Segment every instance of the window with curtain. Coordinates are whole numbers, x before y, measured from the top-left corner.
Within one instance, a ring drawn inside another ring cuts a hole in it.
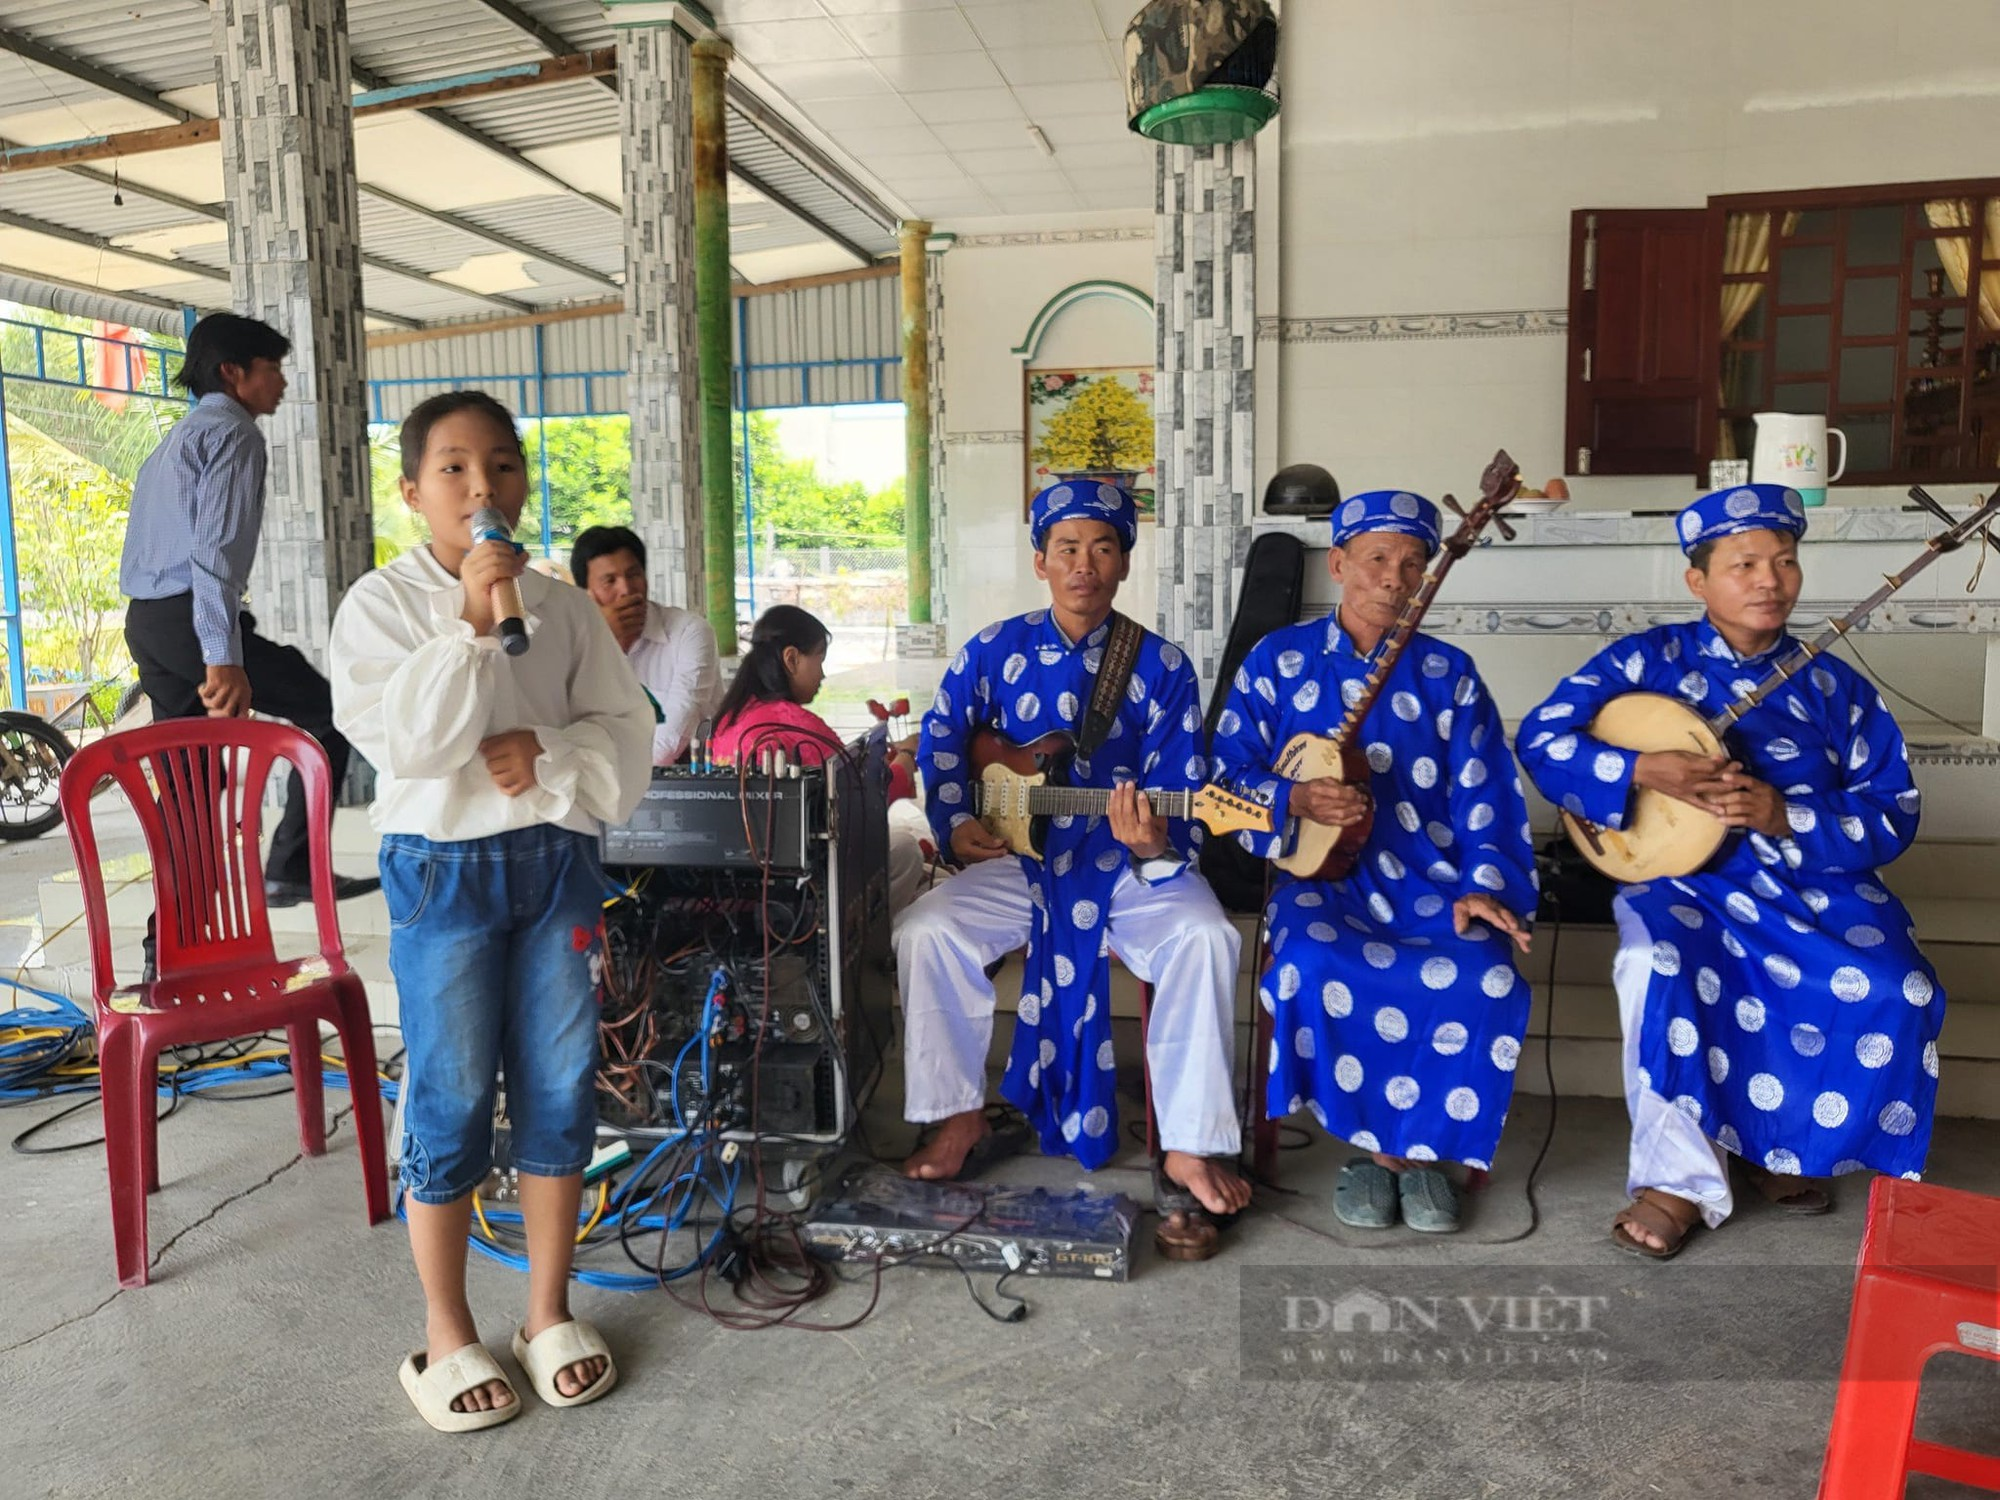
[[[1712,458],[1748,457],[1754,448],[1754,412],[1823,413],[1847,438],[1846,482],[1871,483],[1990,479],[2000,463],[2000,181],[1723,197],[1710,202],[1710,243],[1717,245],[1716,402]]]

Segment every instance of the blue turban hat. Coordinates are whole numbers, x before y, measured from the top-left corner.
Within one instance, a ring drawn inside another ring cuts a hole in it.
[[[1138,506],[1131,492],[1109,483],[1091,480],[1067,480],[1051,485],[1035,495],[1030,512],[1031,539],[1036,552],[1044,551],[1047,532],[1062,521],[1080,519],[1110,524],[1117,532],[1123,549],[1129,552],[1137,542]]]
[[[1435,555],[1441,543],[1441,529],[1438,509],[1430,500],[1409,492],[1392,490],[1376,490],[1355,495],[1346,500],[1333,514],[1331,545],[1342,548],[1356,536],[1371,532],[1394,532],[1416,537],[1424,543],[1427,555]]]
[[[1807,527],[1802,497],[1793,489],[1779,484],[1757,483],[1711,492],[1688,505],[1677,518],[1676,529],[1683,552],[1691,555],[1697,547],[1720,538],[1752,530],[1777,530],[1801,537]]]

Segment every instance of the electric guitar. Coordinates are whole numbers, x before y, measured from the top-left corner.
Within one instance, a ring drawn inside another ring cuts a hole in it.
[[[1489,522],[1511,540],[1514,533],[1499,513],[1521,488],[1522,479],[1510,455],[1502,448],[1482,474],[1480,499],[1468,514],[1447,494],[1442,503],[1463,518],[1418,590],[1403,607],[1360,694],[1331,735],[1299,734],[1286,744],[1272,769],[1293,782],[1331,779],[1366,789],[1371,773],[1358,742],[1361,727],[1455,561],[1469,552]],[[1373,829],[1373,799],[1362,819],[1341,829],[1298,817],[1292,820],[1290,836],[1275,862],[1279,868],[1303,879],[1340,880],[1353,869]]]
[[[972,810],[980,823],[1014,853],[1041,860],[1049,818],[1061,816],[1104,816],[1108,808],[1110,789],[1069,786],[1065,781],[1076,749],[1071,735],[1053,732],[1025,744],[1015,744],[990,727],[974,733],[968,748]],[[1194,790],[1144,791],[1155,815],[1199,821],[1212,833],[1223,834],[1243,830],[1270,832],[1275,826],[1272,812],[1254,800],[1212,784]]]

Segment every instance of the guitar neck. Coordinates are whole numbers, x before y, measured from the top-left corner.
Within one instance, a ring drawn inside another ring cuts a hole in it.
[[[2000,495],[1996,495],[1977,511],[1927,543],[1925,551],[1844,616],[1830,623],[1821,633],[1786,656],[1755,687],[1706,722],[1710,731],[1720,737],[1774,692],[1805,670],[1814,659],[1826,652],[1863,620],[1946,552],[1957,549],[1969,535],[2000,513]]]
[[[1054,786],[1036,786],[1029,789],[1027,811],[1030,816],[1104,816],[1108,810],[1109,789]],[[1184,819],[1192,816],[1194,793],[1190,791],[1167,791],[1146,789],[1144,793],[1154,813],[1161,816]]]
[[[1363,683],[1361,695],[1347,711],[1331,736],[1343,749],[1350,744],[1375,703],[1401,655],[1416,632],[1458,554],[1449,550],[1444,552],[1419,589],[1403,607],[1374,666]]]

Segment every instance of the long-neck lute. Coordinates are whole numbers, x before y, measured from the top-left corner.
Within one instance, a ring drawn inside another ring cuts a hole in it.
[[[1886,576],[1883,585],[1839,619],[1831,622],[1812,641],[1802,644],[1778,662],[1761,682],[1705,722],[1718,738],[1736,725],[1741,718],[1809,666],[1812,660],[1828,651],[1899,590],[1948,552],[1957,550],[1968,538],[2000,517],[2000,489],[1976,511],[1955,521],[1943,510],[1937,510],[1950,524],[1948,529],[1927,541],[1924,551],[1898,573]]]
[[[1867,598],[1806,643],[1787,653],[1762,680],[1719,712],[1706,718],[1678,698],[1665,694],[1634,691],[1614,697],[1592,718],[1587,731],[1594,739],[1630,752],[1683,751],[1699,755],[1728,756],[1723,737],[1748,713],[1807,668],[1902,587],[1942,556],[2000,517],[2000,491],[1978,510],[1957,520],[1923,496],[1917,495],[1949,524],[1920,555]],[[1720,819],[1704,808],[1652,789],[1635,787],[1619,829],[1606,828],[1564,810],[1560,821],[1585,859],[1608,877],[1627,884],[1685,876],[1705,867],[1727,840],[1728,830]]]
[[[1499,513],[1520,489],[1521,479],[1513,460],[1503,448],[1482,475],[1480,500],[1467,513],[1448,495],[1444,503],[1463,519],[1414,595],[1403,606],[1359,692],[1331,735],[1299,734],[1285,745],[1273,769],[1291,782],[1333,778],[1355,785],[1365,784],[1371,772],[1358,747],[1359,731],[1455,562],[1470,551],[1489,522],[1511,539],[1514,533]],[[1351,870],[1372,829],[1372,813],[1361,821],[1339,829],[1299,819],[1276,862],[1281,869],[1307,879],[1338,879]]]
[[[1511,457],[1502,448],[1482,475],[1480,499],[1469,513],[1461,510],[1451,495],[1444,496],[1444,503],[1463,519],[1451,538],[1444,540],[1440,554],[1415,594],[1406,602],[1380,650],[1373,668],[1363,682],[1361,692],[1330,736],[1344,748],[1354,743],[1364,722],[1409,643],[1415,635],[1453,565],[1470,551],[1489,522],[1511,540],[1514,533],[1499,513],[1521,488],[1521,478]]]

